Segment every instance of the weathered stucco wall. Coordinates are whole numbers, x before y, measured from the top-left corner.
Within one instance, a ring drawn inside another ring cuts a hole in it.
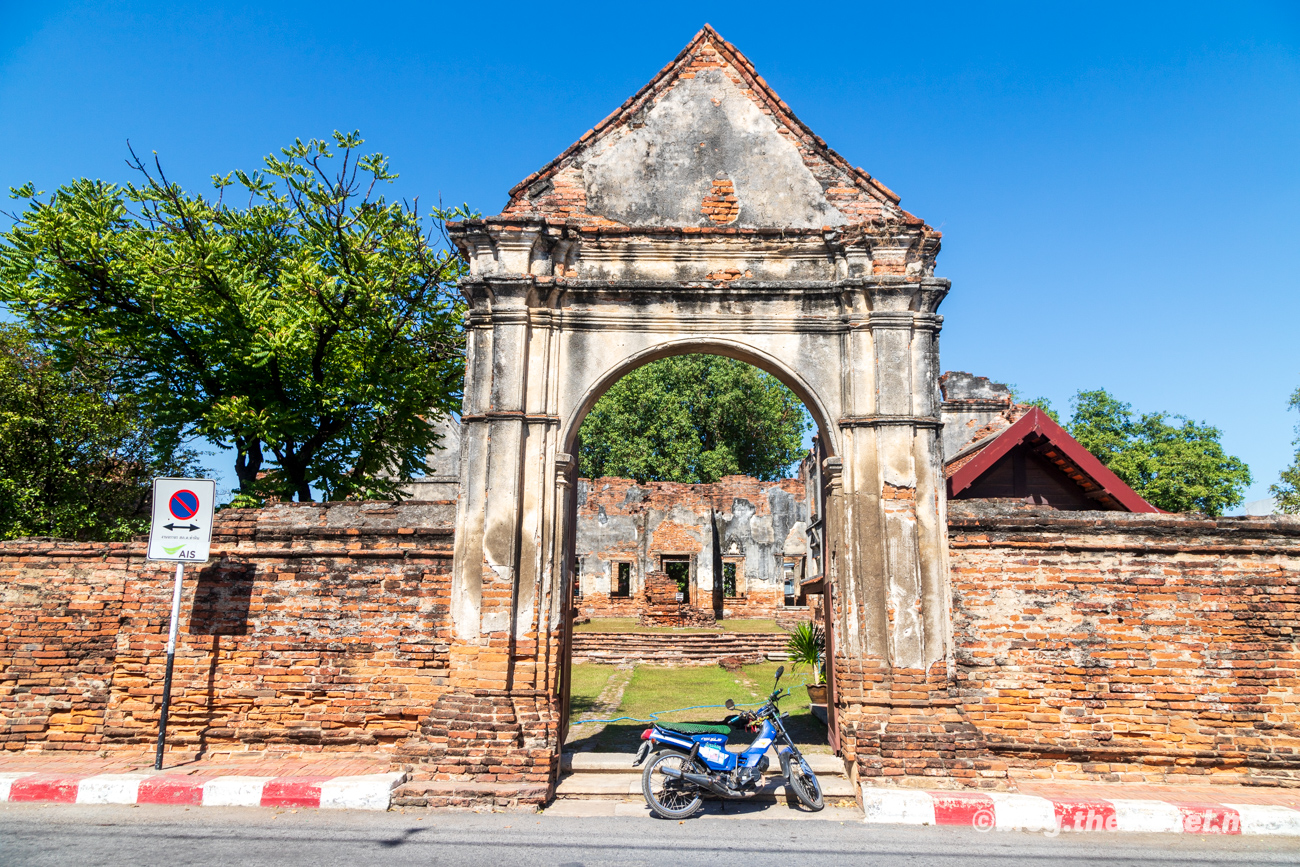
[[[712,610],[720,602],[722,617],[747,618],[774,617],[784,605],[784,564],[786,556],[802,558],[808,549],[801,533],[810,518],[804,481],[794,478],[769,483],[745,476],[728,476],[713,484],[644,483],[619,478],[579,479],[576,548],[582,594],[575,604],[583,617],[630,617],[639,614],[644,604],[643,591],[646,572],[662,568],[661,557],[683,556],[690,557],[692,605]],[[737,565],[737,596],[722,598],[719,572],[725,562]],[[632,563],[629,597],[615,597],[617,563]]]
[[[1076,513],[953,501],[949,525],[955,647],[953,693],[982,739],[984,753],[1001,761],[984,769],[994,777],[1004,764],[1010,774],[1131,780],[1261,781],[1300,785],[1300,537],[1300,518],[1203,519],[1196,516]]]

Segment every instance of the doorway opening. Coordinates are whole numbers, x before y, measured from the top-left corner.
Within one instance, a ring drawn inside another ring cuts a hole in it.
[[[626,372],[593,401],[572,448],[578,458],[570,536],[571,563],[561,695],[565,703],[565,750],[631,753],[650,716],[679,708],[696,708],[658,716],[663,721],[716,723],[727,714],[721,706],[729,698],[743,705],[765,698],[777,666],[786,666],[791,730],[805,749],[831,751],[827,701],[815,707],[805,688],[833,666],[792,667],[788,641],[797,624],[811,622],[824,632],[827,621],[820,533],[826,507],[816,426],[805,402],[771,373],[731,357],[687,355],[658,359]]]

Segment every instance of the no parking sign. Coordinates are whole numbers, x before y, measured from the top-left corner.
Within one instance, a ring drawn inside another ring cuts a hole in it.
[[[154,482],[152,520],[147,557],[151,560],[187,562],[203,562],[209,558],[209,554],[215,493],[215,481],[208,479],[155,478]]]
[[[177,561],[172,596],[165,672],[154,769],[162,770],[181,600],[184,562],[205,562],[209,556],[216,481],[208,479],[155,478],[153,485],[152,519],[147,554],[149,560]]]

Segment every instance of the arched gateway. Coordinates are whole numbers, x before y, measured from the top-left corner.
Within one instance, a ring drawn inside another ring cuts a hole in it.
[[[898,197],[861,169],[852,167],[795,117],[738,51],[707,26],[649,84],[552,162],[516,186],[500,216],[450,225],[452,239],[471,263],[463,287],[470,311],[451,613],[454,624],[448,687],[425,724],[425,757],[443,775],[464,775],[484,786],[553,785],[563,726],[576,438],[584,414],[615,380],[640,364],[675,353],[711,352],[743,359],[779,377],[806,403],[820,428],[826,485],[824,566],[832,606],[837,745],[864,776],[950,773],[958,768],[963,726],[947,717],[950,640],[937,378],[938,307],[950,284],[933,276],[940,234],[898,206]]]

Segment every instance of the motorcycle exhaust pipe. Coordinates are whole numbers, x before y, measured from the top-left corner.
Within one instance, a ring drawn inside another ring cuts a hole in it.
[[[723,784],[713,779],[707,775],[690,772],[684,772],[677,768],[661,767],[660,771],[666,776],[682,780],[707,789],[713,793],[729,797],[736,794]]]

